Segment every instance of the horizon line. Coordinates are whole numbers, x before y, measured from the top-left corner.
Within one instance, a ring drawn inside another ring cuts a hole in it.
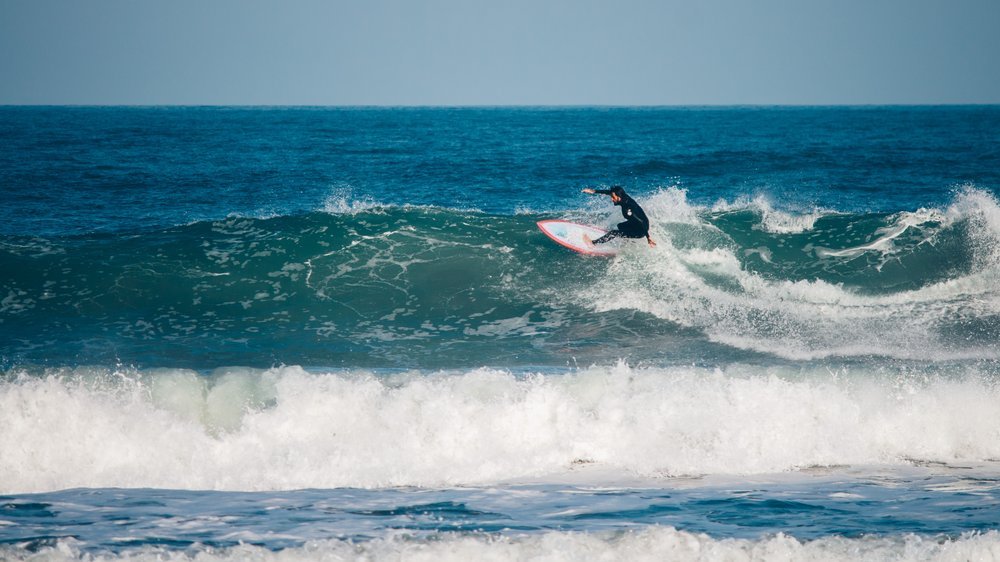
[[[149,104],[139,103],[104,104],[92,103],[0,103],[0,108],[231,108],[264,109],[270,108],[301,109],[692,109],[699,108],[722,109],[807,108],[908,108],[931,107],[951,108],[970,107],[991,107],[1000,106],[1000,102],[971,102],[967,103],[842,103],[822,104],[800,103],[694,104],[269,104],[177,103]]]

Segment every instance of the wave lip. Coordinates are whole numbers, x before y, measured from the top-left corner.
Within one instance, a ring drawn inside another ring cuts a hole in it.
[[[0,482],[4,492],[29,492],[81,487],[136,487],[226,490],[279,490],[311,488],[479,485],[569,474],[582,464],[601,470],[652,479],[684,475],[772,473],[814,466],[908,464],[914,460],[942,462],[987,462],[1000,457],[998,391],[994,373],[972,370],[962,377],[897,377],[868,373],[832,375],[824,369],[800,372],[736,366],[723,370],[688,367],[634,369],[622,364],[612,367],[595,367],[571,374],[518,376],[488,369],[448,374],[415,373],[377,376],[363,372],[311,374],[294,367],[263,371],[227,370],[208,378],[180,370],[131,373],[64,371],[41,376],[15,375],[0,387]]]
[[[711,208],[711,213],[729,213],[750,212],[760,217],[757,226],[760,230],[771,233],[778,234],[802,233],[813,229],[817,220],[823,217],[838,214],[836,212],[818,208],[814,208],[805,212],[777,209],[769,197],[762,195],[758,195],[751,198],[740,198],[731,203],[724,200],[717,201]]]

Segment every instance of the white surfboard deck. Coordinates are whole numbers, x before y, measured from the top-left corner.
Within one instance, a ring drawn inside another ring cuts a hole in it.
[[[599,228],[563,220],[544,220],[537,222],[538,227],[551,239],[561,245],[582,254],[604,256],[613,256],[620,251],[615,243],[608,243],[595,245],[588,242],[585,237],[593,240],[605,235],[607,231]]]

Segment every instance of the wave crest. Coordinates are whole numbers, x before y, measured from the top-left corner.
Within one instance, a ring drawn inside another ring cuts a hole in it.
[[[903,213],[888,217],[863,217],[845,225],[842,217],[831,217],[836,231],[868,229],[866,244],[834,252],[803,240],[791,248],[792,255],[779,263],[775,256],[788,254],[790,238],[758,239],[765,246],[751,249],[748,231],[731,217],[701,217],[679,228],[661,219],[655,226],[658,249],[628,252],[613,263],[602,282],[579,293],[598,310],[637,309],[681,325],[702,330],[713,340],[739,348],[795,359],[815,359],[833,356],[886,355],[899,358],[940,360],[997,358],[995,322],[1000,316],[1000,205],[990,193],[966,188],[946,210]],[[878,251],[884,259],[857,271],[851,287],[844,269],[868,250]],[[820,236],[818,221],[813,232],[787,236]],[[904,232],[919,230],[903,242]],[[754,262],[754,253],[767,258]]]

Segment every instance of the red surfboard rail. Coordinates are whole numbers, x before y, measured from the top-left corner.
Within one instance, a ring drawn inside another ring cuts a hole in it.
[[[548,225],[557,223],[579,227],[585,229],[598,231],[603,234],[608,232],[604,230],[593,226],[564,220],[551,219],[547,220],[537,221],[537,225],[542,232],[551,239],[562,246],[581,254],[588,255],[608,257],[614,256],[617,252],[617,248],[611,251],[595,251],[583,246],[576,246],[554,235],[549,229]]]

